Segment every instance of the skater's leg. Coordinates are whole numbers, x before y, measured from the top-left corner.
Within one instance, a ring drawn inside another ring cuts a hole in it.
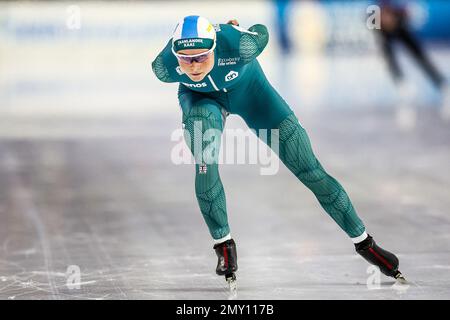
[[[444,82],[444,78],[432,63],[430,59],[427,55],[424,49],[419,42],[406,27],[401,27],[398,32],[399,38],[411,52],[417,62],[422,68],[431,80],[435,86],[439,89],[441,88]]]
[[[366,234],[365,226],[357,215],[347,194],[340,184],[325,171],[313,153],[308,136],[289,106],[269,83],[257,62],[252,67],[255,81],[251,85],[235,94],[232,93],[228,95],[231,104],[235,105],[235,113],[241,116],[250,128],[255,130],[258,135],[260,129],[273,130],[274,138],[266,142],[279,156],[283,162],[315,195],[324,209],[348,235],[355,244],[356,251],[370,262],[381,267],[380,263],[388,262],[390,269],[383,269],[388,274],[399,278],[400,272],[393,274],[393,270],[398,271],[398,259],[385,250],[377,246],[371,237]],[[274,148],[276,143],[279,148]],[[374,260],[370,255],[375,256]]]
[[[401,70],[396,56],[395,55],[393,45],[394,47],[394,42],[395,38],[394,35],[389,33],[385,31],[378,31],[379,40],[383,54],[384,58],[387,62],[390,72],[393,77],[395,82],[399,82],[404,77]]]
[[[195,93],[186,93],[179,97],[180,103],[183,110],[183,122],[185,130],[185,140],[191,151],[195,159],[195,192],[201,212],[208,227],[211,235],[215,240],[222,239],[228,239],[230,231],[227,218],[226,201],[224,189],[219,175],[218,162],[221,136],[224,122],[219,104],[213,100],[201,96]]]
[[[364,225],[357,215],[347,194],[340,184],[324,170],[314,155],[307,135],[304,129],[299,123],[289,106],[269,83],[260,71],[260,78],[255,84],[258,94],[247,100],[248,108],[243,108],[239,114],[251,129],[255,129],[258,134],[261,129],[278,129],[273,136],[279,139],[279,157],[283,162],[296,176],[302,182],[313,192],[325,210],[349,236],[354,242],[363,241],[366,235]],[[273,141],[268,141],[268,145],[273,148]]]
[[[300,181],[312,191],[323,208],[338,225],[356,242],[365,238],[365,227],[363,223],[357,215],[351,202],[346,192],[339,182],[327,173],[314,155],[308,136],[304,128],[300,124],[293,113],[279,124],[279,157],[288,168]]]

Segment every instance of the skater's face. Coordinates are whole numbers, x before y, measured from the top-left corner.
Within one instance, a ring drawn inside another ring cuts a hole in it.
[[[184,55],[188,56],[197,55],[192,59],[185,59],[178,57],[178,61],[181,69],[192,81],[197,82],[201,81],[212,70],[214,66],[214,51],[206,49],[187,49],[185,50],[181,50],[177,52],[177,55]],[[204,55],[200,54],[204,53]]]

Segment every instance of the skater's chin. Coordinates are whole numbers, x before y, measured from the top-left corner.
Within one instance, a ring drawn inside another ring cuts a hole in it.
[[[195,73],[191,74],[188,75],[191,80],[195,82],[198,82],[204,79],[205,75],[204,71],[199,73]]]

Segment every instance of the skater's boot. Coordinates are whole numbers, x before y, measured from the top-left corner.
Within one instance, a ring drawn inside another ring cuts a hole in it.
[[[214,245],[214,249],[216,253],[218,258],[218,262],[216,270],[217,275],[224,275],[228,278],[234,275],[238,268],[237,262],[237,258],[236,245],[233,239],[231,239],[224,242]]]
[[[378,246],[369,234],[368,237],[363,241],[355,245],[356,251],[366,260],[371,264],[378,266],[380,270],[384,275],[389,276],[402,281],[405,280],[401,273],[398,269],[399,265],[399,260],[394,254],[383,249]]]

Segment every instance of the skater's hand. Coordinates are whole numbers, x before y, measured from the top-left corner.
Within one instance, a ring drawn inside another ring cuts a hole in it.
[[[239,24],[237,20],[235,19],[231,19],[233,20],[229,20],[227,23],[227,24],[231,24],[237,26],[239,26]]]

